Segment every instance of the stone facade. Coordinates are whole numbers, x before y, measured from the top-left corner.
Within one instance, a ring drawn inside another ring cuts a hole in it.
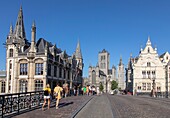
[[[3,70],[1,71],[0,72],[0,94],[4,94],[5,93],[5,89],[6,79],[6,72],[7,71]]]
[[[156,89],[156,91],[162,94],[164,94],[169,91],[169,71],[170,73],[169,62],[170,56],[168,52],[165,53],[160,56],[159,56],[157,52],[157,48],[153,48],[151,44],[151,42],[149,36],[146,45],[146,46],[143,50],[141,47],[141,49],[138,57],[134,58],[133,59],[131,55],[128,65],[128,66],[126,69],[126,89],[134,94],[136,93],[141,94],[150,94],[151,92],[151,90]]]
[[[122,62],[122,58],[120,58],[120,61],[118,66],[117,69],[118,72],[116,73],[118,74],[117,77],[118,79],[117,78],[118,84],[118,88],[122,89],[120,90],[125,90],[125,71],[124,64]]]
[[[92,86],[95,86],[98,91],[100,85],[101,83],[104,87],[104,92],[110,92],[111,90],[111,81],[113,80],[117,81],[120,87],[123,87],[120,89],[124,89],[123,84],[120,83],[123,83],[125,81],[123,76],[121,76],[125,74],[123,72],[124,68],[124,67],[122,63],[122,58],[120,64],[118,65],[119,71],[120,72],[118,72],[120,76],[118,77],[120,78],[117,78],[117,74],[116,67],[113,65],[111,69],[109,69],[110,61],[110,55],[104,48],[100,53],[99,51],[98,58],[98,62],[96,66],[95,67],[91,66],[89,66],[89,77],[88,79],[86,78],[86,85],[87,83]],[[88,80],[88,82],[87,81]]]
[[[65,52],[67,51],[63,51],[56,46],[42,38],[40,38],[37,42],[36,39],[36,26],[34,21],[31,30],[31,43],[26,39],[26,35],[24,27],[22,8],[21,7],[19,12],[18,17],[14,31],[12,26],[10,27],[10,31],[7,37],[6,42],[6,70],[7,74],[6,79],[6,88],[5,93],[14,93],[19,92],[34,91],[41,90],[45,87],[47,83],[49,83],[52,89],[56,86],[56,83],[60,83],[61,87],[64,82],[68,83],[70,88],[75,85],[76,86],[80,84],[82,84],[83,66],[83,60],[80,47],[80,43],[78,41],[77,47],[75,53],[73,53],[71,57]]]

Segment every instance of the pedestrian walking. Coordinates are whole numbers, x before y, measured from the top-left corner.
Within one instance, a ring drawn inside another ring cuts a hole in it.
[[[61,93],[63,90],[63,88],[58,85],[60,84],[57,83],[55,88],[54,89],[54,94],[56,98],[56,109],[58,109],[59,100],[61,99]]]
[[[69,90],[68,89],[68,84],[66,83],[64,84],[63,84],[64,96],[66,98],[68,94]]]
[[[87,84],[86,89],[86,94],[89,95],[89,86]]]
[[[74,95],[75,96],[76,96],[77,90],[76,91],[76,86],[74,86],[74,91],[73,89]]]
[[[50,86],[48,83],[44,89],[44,102],[42,108],[42,110],[44,110],[44,106],[45,106],[47,99],[48,101],[48,110],[50,107],[50,95],[51,91]]]
[[[87,94],[86,93],[86,87],[84,85],[83,90],[83,95]]]

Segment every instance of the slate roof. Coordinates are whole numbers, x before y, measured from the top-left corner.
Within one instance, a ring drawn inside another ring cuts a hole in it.
[[[159,58],[163,58],[166,53],[167,52],[163,53],[163,54],[159,56]]]

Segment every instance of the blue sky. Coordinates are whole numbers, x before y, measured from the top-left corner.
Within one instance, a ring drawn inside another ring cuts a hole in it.
[[[18,13],[20,6],[22,5],[24,17],[24,21],[27,39],[30,41],[31,33],[31,26],[33,21],[35,20],[37,28],[37,41],[39,38],[43,38],[54,44],[55,42],[58,48],[65,50],[70,56],[75,51],[77,43],[79,37],[83,57],[85,66],[84,67],[84,76],[88,76],[88,70],[89,64],[95,66],[98,60],[98,52],[105,48],[110,54],[110,69],[113,65],[117,66],[119,62],[120,56],[122,56],[123,62],[126,67],[131,52],[133,56],[138,56],[141,46],[144,47],[146,43],[148,35],[150,36],[153,48],[155,45],[158,49],[158,55],[170,50],[170,1],[166,0],[0,0],[0,48],[1,52],[0,65],[0,70],[4,70],[6,61],[5,60],[6,50],[2,44],[6,41],[6,37],[9,32],[9,29],[11,22],[15,28],[15,26]]]

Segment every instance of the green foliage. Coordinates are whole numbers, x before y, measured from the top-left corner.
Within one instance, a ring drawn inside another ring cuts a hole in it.
[[[99,87],[99,90],[100,92],[103,91],[104,87],[103,88],[102,82]]]
[[[117,82],[113,80],[111,83],[111,90],[117,89],[118,87],[118,83]]]

